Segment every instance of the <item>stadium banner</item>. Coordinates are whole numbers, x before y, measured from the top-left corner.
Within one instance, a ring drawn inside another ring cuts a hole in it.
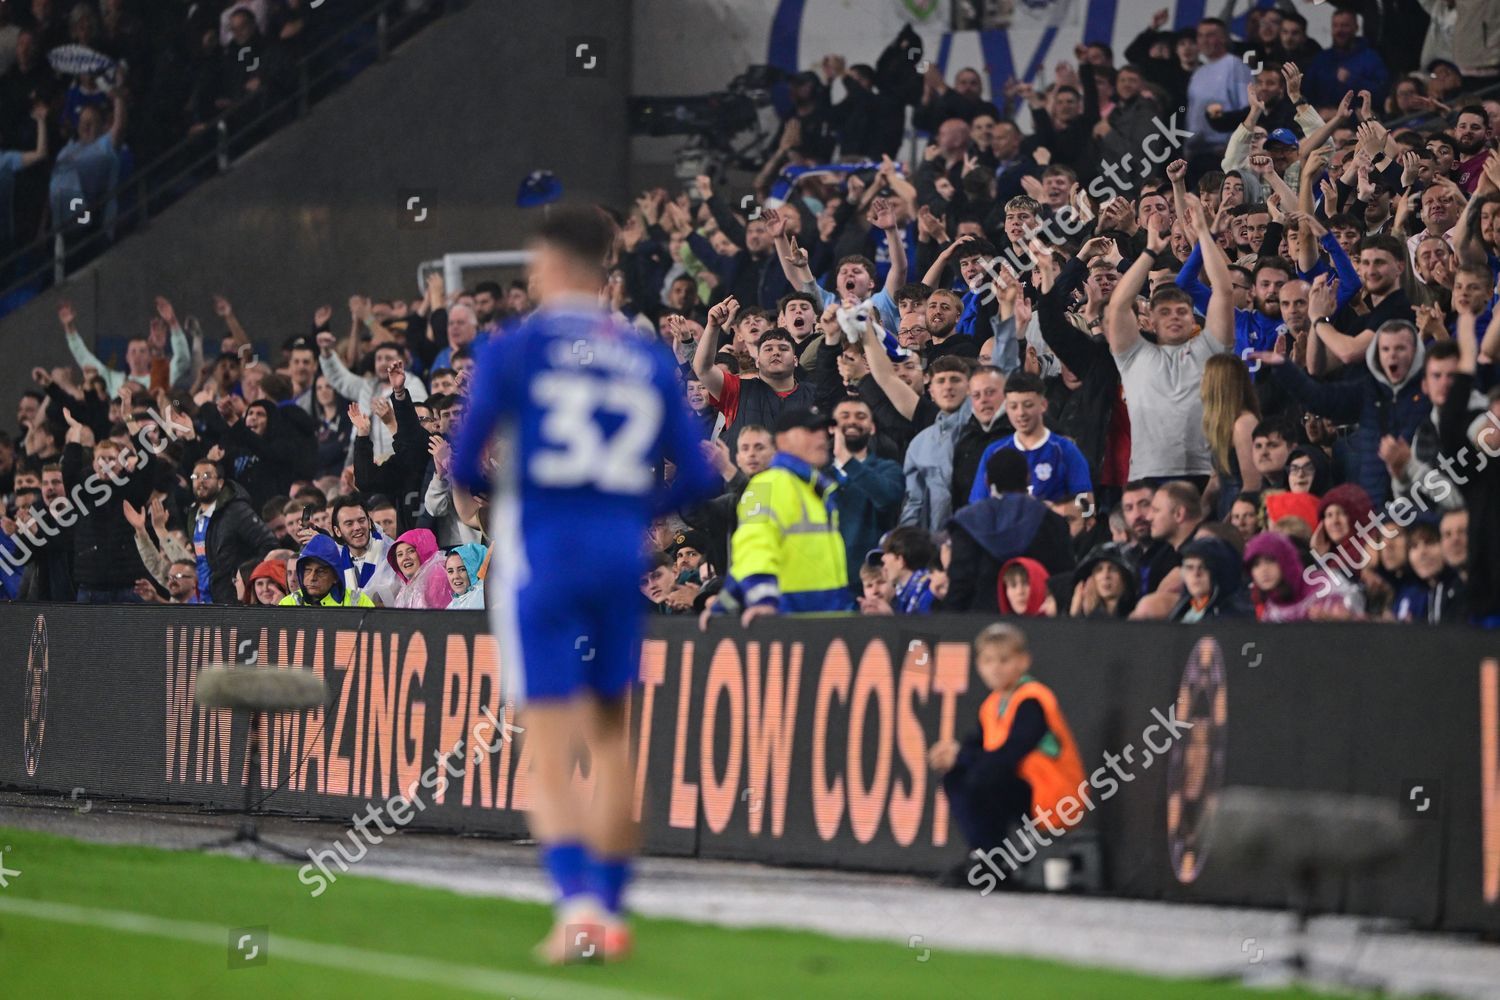
[[[1230,624],[1207,627],[1063,621],[1026,622],[1036,677],[1055,691],[1084,761],[1083,819],[1057,846],[1097,845],[1109,892],[1128,897],[1278,906],[1287,900],[1277,880],[1237,860],[1217,859],[1201,834],[1221,788],[1242,785],[1390,797],[1410,815],[1411,847],[1382,871],[1321,886],[1323,909],[1402,918],[1424,927],[1500,930],[1500,663],[1486,634],[1461,628]],[[327,708],[268,717],[262,743],[260,809],[346,821],[406,799],[411,826],[522,838],[529,792],[526,735],[501,686],[497,647],[479,614],[384,610],[320,612],[200,607],[100,607],[10,604],[0,607],[0,631],[11,654],[0,658],[0,785],[79,801],[115,799],[237,808],[248,780],[247,720],[195,706],[196,678],[205,666],[235,662],[313,670],[328,684]],[[648,853],[930,874],[961,860],[966,850],[926,756],[930,745],[973,730],[986,689],[972,666],[971,641],[989,620],[976,615],[927,618],[784,619],[746,631],[654,618],[630,705],[636,805]]]

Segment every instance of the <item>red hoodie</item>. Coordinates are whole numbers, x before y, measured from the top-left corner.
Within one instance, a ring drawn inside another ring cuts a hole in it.
[[[1025,616],[1039,616],[1043,605],[1049,595],[1047,584],[1049,573],[1040,563],[1033,559],[1024,557],[1018,557],[1007,561],[1002,567],[997,584],[997,594],[1000,611],[1004,614],[1017,614]],[[1012,566],[1022,566],[1026,571],[1030,586],[1027,608],[1019,610],[1013,608],[1008,599],[1005,580],[1006,573]]]

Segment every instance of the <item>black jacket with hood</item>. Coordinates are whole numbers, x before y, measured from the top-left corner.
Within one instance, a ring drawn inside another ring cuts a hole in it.
[[[1213,587],[1207,604],[1202,613],[1202,618],[1227,618],[1248,617],[1254,614],[1243,585],[1243,571],[1240,557],[1228,543],[1216,538],[1199,538],[1186,543],[1179,552],[1183,561],[1195,557],[1202,559],[1208,568]],[[1185,591],[1168,616],[1169,621],[1183,621],[1192,608],[1192,597]]]
[[[201,407],[200,414],[210,437],[215,439],[224,447],[226,475],[244,486],[251,504],[259,511],[269,499],[287,496],[294,480],[312,478],[316,456],[316,441],[309,429],[311,418],[295,406],[284,408],[271,404],[261,408],[267,413],[267,424],[262,435],[251,431],[243,418],[231,427],[213,405]]]
[[[997,584],[1004,564],[1012,558],[1029,557],[1040,563],[1051,574],[1065,573],[1075,565],[1067,521],[1043,503],[1023,493],[1008,493],[968,505],[957,512],[947,525],[952,542],[948,595],[943,604],[943,610],[999,612]]]
[[[1125,546],[1107,541],[1093,547],[1071,573],[1052,577],[1061,584],[1052,591],[1057,600],[1060,614],[1066,609],[1070,609],[1074,591],[1090,578],[1100,563],[1106,562],[1115,566],[1124,578],[1123,590],[1113,615],[1101,605],[1084,618],[1128,618],[1138,602],[1140,580],[1138,567]]]

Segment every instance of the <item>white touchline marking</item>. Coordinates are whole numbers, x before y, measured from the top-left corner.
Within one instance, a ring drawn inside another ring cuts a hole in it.
[[[509,997],[519,995],[543,1000],[666,1000],[660,996],[541,977],[284,937],[272,934],[269,941],[272,959],[402,979],[421,983]],[[0,912],[42,920],[176,940],[225,948],[229,927],[159,917],[125,911],[108,910],[26,899],[0,898]]]

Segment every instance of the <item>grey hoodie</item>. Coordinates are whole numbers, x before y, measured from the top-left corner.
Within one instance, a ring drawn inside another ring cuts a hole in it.
[[[951,481],[954,447],[958,436],[972,414],[972,403],[966,397],[959,409],[951,413],[939,413],[934,422],[915,436],[908,446],[903,467],[906,485],[904,502],[899,522],[901,526],[916,525],[930,532],[941,530],[952,516]]]

